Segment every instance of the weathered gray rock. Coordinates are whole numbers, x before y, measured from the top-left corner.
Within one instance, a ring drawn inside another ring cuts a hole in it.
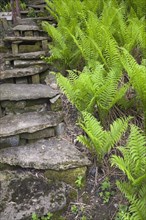
[[[41,55],[42,56],[45,56],[46,55],[46,51],[35,51],[37,52],[24,53],[20,53],[15,55],[11,54],[9,54],[5,55],[5,58],[9,60],[15,60],[13,59],[19,60],[20,59],[24,60],[25,59],[26,60],[33,59],[31,60],[35,59],[39,59]]]
[[[41,65],[44,64],[42,65],[47,64],[42,60],[33,60],[35,61],[31,60],[15,60],[14,62],[14,66],[17,67],[21,67],[19,68],[23,67],[35,65]]]
[[[0,101],[9,100],[16,101],[23,100],[27,100],[45,98],[51,98],[56,96],[59,92],[52,89],[48,86],[47,85],[35,84],[37,85],[29,84],[0,84]]]
[[[39,17],[39,15],[36,17],[27,18],[21,19],[22,20],[18,23],[20,24],[28,24],[32,21],[39,23],[41,21],[52,21],[52,19],[54,23],[54,18],[50,15],[48,14],[47,18],[45,15],[45,17],[43,16],[44,17]],[[28,13],[28,12],[29,11],[25,12]]]
[[[5,138],[0,138],[0,148],[11,147],[15,147],[19,145],[19,135],[15,135],[17,136],[13,136]]]
[[[37,65],[33,67],[23,68],[19,68],[8,70],[0,71],[0,80],[7,79],[7,78],[20,77],[28,76],[38,74],[48,69],[48,66],[46,65],[41,66]]]
[[[12,109],[16,108],[17,109],[24,109],[26,106],[26,101],[21,101],[17,102],[13,101],[3,101],[2,100],[1,105],[5,110],[5,108]]]
[[[86,178],[86,174],[87,168],[86,166],[84,167],[74,168],[66,170],[58,170],[60,171],[52,170],[48,170],[44,172],[45,177],[54,181],[62,181],[76,188],[77,187],[76,182],[77,179],[80,175],[82,178],[82,186],[84,186]]]
[[[58,85],[57,87],[57,83],[56,76],[54,74],[53,75],[49,69],[48,70],[41,74],[40,79],[41,77],[41,81],[44,85],[45,82],[45,84],[50,86],[51,88],[56,89],[57,89]]]
[[[51,109],[50,107],[49,98],[42,98],[40,99],[34,99],[29,100],[29,99],[21,101],[1,101],[2,111],[2,116],[12,113],[15,114],[21,114],[27,112],[38,112],[47,111]]]
[[[19,43],[22,41],[27,41],[25,42],[29,41],[33,41],[31,42],[36,41],[48,40],[51,38],[47,37],[31,36],[20,37],[22,36],[18,37],[20,36],[16,37],[18,36],[14,36],[10,37],[12,36],[8,36],[4,38],[4,41],[16,42],[14,43],[18,42]]]
[[[30,18],[26,17],[28,18],[17,18],[17,24],[20,25],[36,25],[36,21],[35,23],[32,18],[28,17]],[[27,12],[29,11],[26,12],[25,10],[24,13],[25,14],[29,13]],[[19,12],[22,14],[23,14],[23,11]]]
[[[35,4],[31,5],[33,4],[29,5],[29,7],[36,9],[40,9],[41,10],[45,9],[46,5],[44,4],[39,4],[41,5],[37,4],[38,5]]]
[[[46,215],[49,211],[52,212],[57,211],[65,207],[66,203],[66,188],[64,183],[57,183],[49,181],[41,175],[38,177],[36,173],[36,175],[29,172],[24,171],[18,172],[8,172],[4,171],[0,173],[0,220],[31,220],[32,213],[36,213],[39,216]]]
[[[32,140],[36,139],[34,140],[38,139],[47,138],[55,136],[55,129],[53,128],[47,128],[45,129],[44,129],[40,131],[35,132],[30,134],[29,133],[25,133],[20,135],[20,138],[29,140],[34,139]]]
[[[39,27],[36,25],[18,25],[14,27],[13,30],[15,31],[19,30],[17,31],[32,31],[30,30],[35,31],[39,31]]]
[[[90,162],[86,156],[78,150],[77,151],[76,147],[67,141],[62,139],[56,138],[51,138],[47,140],[41,140],[32,144],[23,146],[9,148],[3,149],[0,150],[0,163],[4,164],[15,165],[22,166],[20,167],[27,168],[31,168],[47,170],[47,169],[56,170],[66,170],[71,168],[75,168],[83,166],[90,165]]]
[[[39,4],[44,4],[45,2],[45,0],[28,0],[28,5],[34,4],[38,5]]]
[[[64,134],[65,132],[65,124],[66,123],[62,122],[58,124],[55,129],[55,134],[58,136],[60,136]]]
[[[19,47],[19,53],[26,53],[33,52],[37,52],[41,50],[42,50],[42,46],[40,45],[43,45],[39,42],[34,43],[36,44],[30,44],[28,43],[27,45],[23,44],[20,44]],[[15,51],[14,52],[12,51],[14,55]],[[13,49],[13,44],[12,47]]]
[[[12,12],[0,12],[0,19],[5,19],[9,21],[10,20],[11,22],[12,18]]]
[[[12,105],[12,107],[6,107],[4,110],[4,111],[3,115],[14,114],[21,114],[31,112],[35,112],[48,111],[48,107],[46,103],[44,104],[35,105],[29,106],[25,106],[25,108],[22,108],[21,105],[21,101],[20,103],[16,103],[16,104],[20,104],[17,108],[16,105]],[[23,102],[22,105],[23,107]]]
[[[15,80],[16,84],[28,84],[28,77],[19,77],[21,78],[16,78]]]
[[[8,115],[4,117],[0,118],[0,137],[6,137],[22,133],[32,133],[37,131],[42,130],[49,127],[54,127],[58,124],[63,121],[63,114],[59,112],[55,113],[56,112],[33,112],[29,113],[25,113],[16,115]]]
[[[2,109],[0,104],[0,119],[3,115]]]
[[[61,95],[58,95],[54,97],[55,98],[50,99],[50,106],[51,110],[57,112],[57,111],[61,111],[62,109],[62,102],[60,96]]]

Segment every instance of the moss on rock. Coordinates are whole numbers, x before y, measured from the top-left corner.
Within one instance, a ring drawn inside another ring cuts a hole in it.
[[[82,185],[83,187],[85,183],[87,167],[79,167],[79,168],[64,170],[66,171],[61,171],[49,170],[45,171],[45,176],[49,179],[51,179],[55,181],[62,181],[66,183],[75,187],[76,187],[76,183],[75,182],[79,176],[82,176]]]
[[[19,53],[23,53],[32,52],[40,51],[41,50],[41,46],[39,44],[36,44],[32,45],[20,45],[19,48]]]

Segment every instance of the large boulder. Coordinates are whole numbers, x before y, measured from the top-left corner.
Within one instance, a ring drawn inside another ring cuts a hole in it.
[[[37,175],[37,173],[33,173],[26,171],[20,171],[22,172],[16,171],[18,172],[9,172],[4,171],[0,173],[0,220],[31,220],[32,213],[36,213],[39,216],[45,215],[49,212],[54,212],[59,210],[65,207],[66,203],[66,187],[64,183],[48,181],[42,174]]]

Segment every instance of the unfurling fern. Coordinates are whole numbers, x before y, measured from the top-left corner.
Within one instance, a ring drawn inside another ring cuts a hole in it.
[[[134,125],[131,125],[131,132],[126,146],[124,147],[119,147],[119,149],[123,155],[123,157],[118,156],[114,155],[111,160],[113,166],[114,165],[115,165],[126,174],[127,178],[127,181],[122,182],[118,181],[117,185],[123,194],[124,193],[130,204],[129,210],[130,214],[130,216],[129,220],[145,220],[146,218],[146,214],[145,210],[146,204],[146,138],[139,128]]]
[[[104,130],[99,121],[89,113],[85,112],[82,112],[83,117],[83,121],[82,121],[79,123],[80,127],[84,130],[87,135],[87,136],[80,135],[77,139],[83,144],[96,153],[98,160],[99,163],[102,163],[102,161],[106,153],[108,153],[111,149],[120,139],[123,134],[126,130],[128,126],[128,121],[129,123],[130,118],[124,119],[118,119],[111,125],[110,126],[110,131]]]

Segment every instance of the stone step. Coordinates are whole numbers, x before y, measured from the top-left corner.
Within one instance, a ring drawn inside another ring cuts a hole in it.
[[[28,18],[20,19],[22,20],[18,23],[23,24],[28,24],[28,21],[41,21],[39,20],[48,21],[54,21],[54,19],[51,15],[47,14],[49,15],[46,17],[36,17]]]
[[[54,138],[50,138],[47,140],[43,140],[43,139],[32,144],[29,144],[22,146],[5,148],[0,150],[0,163],[3,164],[7,164],[13,166],[19,166],[25,168],[33,168],[43,170],[66,170],[74,168],[83,167],[90,165],[91,163],[87,157],[82,153],[73,145],[69,142],[64,139],[58,138],[56,138],[52,137]]]
[[[6,41],[13,42],[17,43],[18,41],[18,44],[22,42],[31,42],[29,41],[34,42],[46,40],[48,40],[51,38],[47,37],[35,36],[28,36],[20,37],[22,36],[18,37],[20,36],[16,37],[18,36],[6,36],[4,39],[5,43]]]
[[[45,2],[45,0],[27,0],[27,4],[29,5],[33,4],[37,5],[40,4],[44,4]]]
[[[39,31],[39,27],[36,25],[18,25],[14,27],[13,30],[16,31]]]
[[[63,121],[63,114],[60,112],[55,112],[49,111],[47,112],[32,112],[14,115],[8,115],[1,118],[0,119],[0,137],[7,137],[12,136],[17,134],[28,133],[33,133],[37,131],[45,129],[45,128],[54,127],[56,126]]]
[[[27,15],[29,12],[29,10],[23,10],[25,11],[20,11],[21,15]],[[35,13],[40,13],[40,10],[35,10]]]
[[[0,202],[1,206],[0,211],[0,219],[3,220],[32,220],[32,214],[35,213],[39,216],[47,215],[48,212],[53,212],[58,211],[64,208],[67,204],[67,199],[66,197],[67,193],[67,189],[66,184],[60,182],[48,181],[48,179],[43,176],[43,173],[39,172],[35,172],[25,171],[21,169],[17,171],[1,171],[0,174]]]
[[[47,63],[45,61],[41,60],[33,60],[35,61],[31,60],[26,60],[28,61],[24,60],[15,60],[14,63],[14,67],[19,68],[31,66],[36,65],[44,65]]]
[[[25,60],[29,60],[33,59],[32,60],[36,59],[40,59],[41,56],[46,56],[47,54],[47,52],[45,51],[35,51],[37,52],[24,53],[20,53],[15,55],[13,54],[7,54],[3,57],[7,60],[11,60],[9,61],[14,60],[22,60],[20,59]]]
[[[13,20],[12,19],[12,12],[0,12],[0,19],[5,19],[9,21]]]
[[[0,101],[9,100],[14,101],[27,100],[31,100],[43,98],[52,98],[56,96],[59,92],[54,90],[47,85],[37,84],[8,84],[4,83],[6,84],[0,84]]]
[[[30,4],[29,7],[36,9],[44,10],[46,8],[46,4],[36,4],[38,5],[34,4]]]
[[[48,68],[48,66],[46,65],[41,66],[37,65],[36,66],[25,68],[18,68],[6,70],[1,70],[0,73],[0,80],[11,78],[15,78],[19,77],[30,76],[41,73],[47,70]]]

